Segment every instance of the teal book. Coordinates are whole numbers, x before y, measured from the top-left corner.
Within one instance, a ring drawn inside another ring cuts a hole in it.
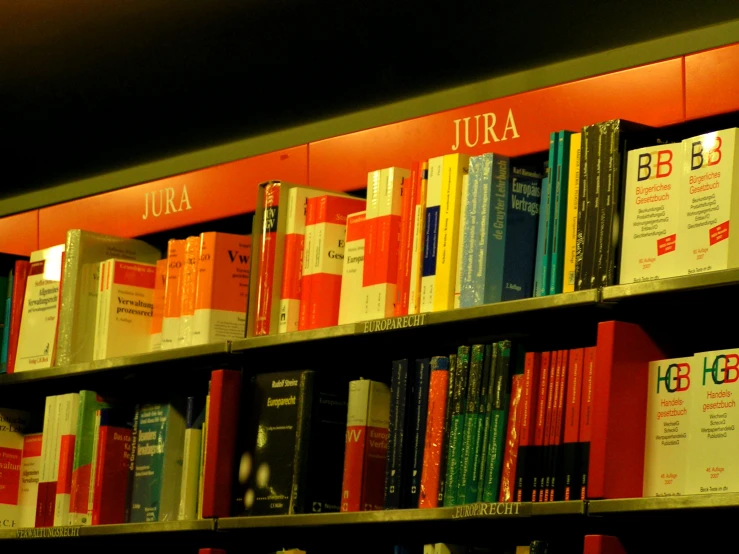
[[[138,429],[130,513],[130,522],[134,523],[176,520],[178,515],[184,447],[185,429],[184,407],[175,402],[167,404],[145,404],[136,406],[138,418]]]
[[[547,226],[546,217],[549,193],[549,181],[548,177],[543,177],[541,184],[541,193],[540,212],[538,226],[536,253],[534,272],[534,277],[533,296],[538,297],[547,295],[549,272],[542,270],[545,266],[545,258],[544,253],[547,234]]]
[[[453,399],[452,400],[449,436],[448,439],[447,464],[443,507],[448,507],[458,505],[458,487],[460,479],[463,447],[463,435],[465,423],[466,396],[468,380],[470,347],[466,346],[459,346],[457,354],[457,360]]]
[[[476,476],[477,486],[477,502],[483,502],[484,492],[485,475],[487,470],[489,450],[486,445],[489,445],[492,420],[492,415],[493,397],[495,385],[495,370],[497,366],[497,357],[498,351],[496,342],[485,346],[484,370],[488,377],[487,386],[484,390],[485,400],[485,408],[483,418],[483,429],[480,452],[480,462]]]
[[[13,274],[13,270],[11,270],[7,279],[6,293],[5,298],[0,293],[0,301],[3,301],[4,311],[3,318],[2,341],[0,353],[0,374],[7,372],[8,349],[10,328],[10,320],[12,304]]]
[[[542,195],[540,225],[544,224],[541,260],[541,265],[537,266],[537,272],[541,274],[539,278],[539,287],[537,296],[545,296],[549,294],[549,279],[551,272],[551,254],[553,233],[554,205],[555,195],[554,195],[556,163],[557,157],[557,134],[553,132],[550,136],[550,144],[547,175],[548,181],[548,192],[545,203],[544,195]]]
[[[508,340],[497,343],[498,355],[497,366],[495,372],[495,380],[491,416],[491,425],[488,457],[483,498],[483,502],[496,502],[498,499],[504,450],[508,396],[510,355],[511,346]]]
[[[566,230],[569,169],[570,147],[572,131],[558,131],[557,136],[557,156],[554,174],[554,185],[552,189],[554,197],[554,209],[550,261],[551,269],[549,281],[549,294],[562,294],[564,274],[564,249]]]
[[[475,274],[476,257],[479,251],[478,244],[486,238],[480,235],[481,225],[481,216],[484,209],[481,201],[483,193],[483,183],[489,188],[492,172],[492,153],[476,156],[472,156],[469,161],[468,185],[463,203],[467,208],[463,227],[460,238],[461,258],[462,267],[460,274],[460,307],[470,307],[482,304],[481,280]],[[485,194],[489,196],[489,191],[486,187]]]
[[[471,351],[470,358],[465,420],[464,425],[462,445],[462,460],[457,492],[457,501],[458,505],[475,502],[477,497],[477,483],[475,479],[476,461],[479,457],[479,435],[481,430],[479,409],[481,385],[483,376],[484,345],[473,345]]]

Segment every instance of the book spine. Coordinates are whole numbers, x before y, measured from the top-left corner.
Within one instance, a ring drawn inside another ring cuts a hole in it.
[[[425,161],[420,164],[419,177],[417,183],[418,190],[416,195],[413,215],[414,219],[413,230],[411,271],[409,289],[408,314],[418,314],[420,311],[421,293],[421,281],[422,277],[425,230],[426,196],[427,192],[428,172],[428,162]]]
[[[261,244],[257,245],[259,249],[259,270],[257,277],[257,290],[255,310],[254,334],[258,336],[270,334],[274,274],[275,270],[277,243],[277,230],[279,213],[280,183],[272,182],[265,185],[263,189],[264,198],[263,219],[261,223]]]
[[[550,183],[548,177],[543,177],[541,185],[541,192],[538,221],[534,276],[533,285],[533,296],[538,297],[545,296],[548,289],[545,288],[546,282],[545,278],[549,275],[542,270],[545,263],[545,259],[544,255],[547,236],[547,212],[548,200],[550,192]]]
[[[403,454],[404,450],[406,419],[406,407],[408,395],[408,360],[401,360],[393,361],[391,380],[391,399],[389,411],[390,418],[389,424],[388,452],[385,483],[385,498],[384,505],[385,509],[398,509],[402,507],[401,503],[402,497],[404,469],[403,464],[404,458]]]
[[[130,457],[131,433],[130,429],[106,425],[100,427],[100,446],[98,451],[95,478],[95,488],[94,508],[91,516],[93,525],[114,524],[124,523],[126,508],[124,504],[128,482],[128,462]]]
[[[480,219],[482,210],[481,201],[481,186],[483,182],[483,173],[485,165],[485,155],[471,157],[469,163],[469,171],[466,189],[463,189],[463,194],[467,198],[464,202],[466,215],[464,223],[461,227],[462,235],[459,248],[461,252],[460,291],[459,307],[470,307],[478,304],[480,296],[479,285],[484,284],[483,279],[475,279],[475,257],[478,247],[478,240],[486,240],[487,237],[478,237],[481,224]]]
[[[382,383],[371,381],[369,399],[367,432],[365,436],[366,442],[366,458],[363,466],[361,495],[362,499],[362,510],[381,510],[383,506],[385,467],[387,452],[387,443],[388,433],[390,392],[388,387]]]
[[[541,354],[541,360],[539,372],[540,376],[536,397],[536,416],[534,434],[534,443],[532,466],[534,470],[533,474],[531,494],[531,501],[536,503],[541,485],[543,465],[545,460],[544,451],[544,441],[546,422],[546,405],[549,381],[549,369],[551,357],[551,352],[545,352]]]
[[[102,498],[102,492],[96,489],[98,485],[97,478],[98,466],[100,463],[100,449],[101,445],[100,440],[100,433],[102,414],[104,409],[96,409],[92,432],[93,436],[92,453],[92,460],[90,466],[90,481],[88,485],[88,495],[86,501],[86,509],[85,518],[90,525],[92,525],[93,514],[100,503]],[[128,483],[127,477],[125,482]]]
[[[430,362],[431,373],[428,400],[427,423],[423,460],[423,464],[418,508],[433,508],[438,507],[439,503],[441,461],[445,450],[444,432],[449,384],[449,366],[448,358],[442,357],[433,357]]]
[[[466,227],[465,243],[469,247],[465,259],[466,268],[463,274],[463,283],[460,302],[460,307],[470,307],[483,305],[485,296],[486,276],[488,249],[492,238],[489,234],[493,189],[493,154],[485,154],[470,158],[470,204],[475,213],[470,222]]]
[[[192,422],[195,416],[192,412],[194,408],[194,397],[189,397],[187,411],[187,427],[185,432],[182,475],[180,490],[180,498],[178,514],[178,520],[191,520],[197,518],[197,502],[199,494],[199,484],[202,443],[202,429],[197,428]]]
[[[411,423],[407,439],[410,453],[408,459],[410,463],[405,472],[407,479],[404,484],[405,496],[404,506],[418,509],[424,456],[425,440],[427,424],[430,370],[430,359],[416,360],[415,377],[412,402],[412,410],[409,420]]]
[[[622,171],[622,163],[626,161],[621,152],[622,137],[621,120],[614,120],[609,123],[609,130],[610,138],[609,142],[608,159],[609,168],[608,175],[608,190],[606,212],[605,232],[606,236],[604,242],[605,254],[604,269],[600,277],[600,286],[611,286],[616,284],[616,267],[622,242],[622,235],[621,214],[623,214],[623,194],[621,180],[626,171]]]
[[[433,311],[434,305],[437,264],[438,260],[437,251],[440,228],[440,213],[442,196],[443,176],[443,156],[429,159],[424,232],[423,264],[422,268],[420,313]]]
[[[498,357],[495,377],[494,392],[491,418],[491,427],[488,460],[485,479],[485,489],[483,498],[484,502],[495,502],[499,496],[505,437],[507,408],[507,390],[509,379],[510,352],[511,348],[510,341],[505,340],[497,343]]]
[[[387,169],[384,176],[382,170],[376,170],[368,173],[367,179],[366,216],[365,261],[363,271],[363,320],[374,319],[380,317],[374,307],[374,294],[376,290],[377,280],[378,241],[379,225],[378,220],[380,212],[380,196],[383,181],[387,179]]]
[[[591,156],[593,137],[593,126],[587,126],[582,129],[581,136],[580,177],[578,210],[577,219],[576,255],[575,264],[575,290],[586,290],[585,284],[588,280],[587,269],[585,261],[586,250],[590,245],[588,237],[588,220],[589,206],[591,199],[590,192]]]
[[[584,289],[590,289],[594,288],[597,268],[596,264],[599,250],[599,211],[601,199],[601,185],[603,174],[602,157],[605,137],[601,125],[593,125],[590,133],[588,149],[589,162],[588,179],[588,203],[586,217],[586,229],[583,267]]]
[[[515,502],[516,473],[518,450],[520,442],[521,423],[520,418],[522,413],[521,404],[524,380],[524,375],[520,374],[512,375],[511,393],[509,404],[508,425],[505,444],[500,487],[499,502]]]
[[[481,390],[481,402],[479,407],[481,432],[478,449],[476,455],[474,476],[476,485],[477,495],[476,501],[482,502],[484,495],[484,482],[488,464],[489,449],[486,447],[489,443],[492,423],[492,412],[495,383],[495,365],[493,362],[493,352],[497,352],[494,344],[484,345],[483,373],[483,384]]]
[[[562,292],[573,292],[575,288],[575,274],[577,251],[578,208],[580,199],[580,168],[582,133],[573,133],[570,138],[570,151],[568,181],[566,216],[567,220],[564,247],[563,285]]]
[[[358,322],[363,319],[364,310],[361,300],[363,294],[362,287],[362,281],[365,252],[366,222],[366,213],[363,211],[347,216],[345,256],[342,271],[339,316],[338,321],[339,325]]]
[[[508,205],[510,194],[510,163],[507,157],[495,155],[492,164],[492,187],[490,194],[487,218],[484,222],[482,231],[488,233],[487,250],[485,254],[484,271],[485,282],[484,287],[483,304],[500,302],[503,296],[505,251],[507,239],[507,221]]]
[[[2,349],[0,352],[0,373],[7,373],[9,339],[11,322],[12,302],[13,280],[14,273],[12,269],[9,275],[8,282],[7,295],[5,301],[5,307],[2,337]]]
[[[208,388],[208,393],[205,399],[205,414],[202,428],[201,449],[201,460],[199,478],[199,486],[197,504],[197,519],[203,519],[204,488],[205,484],[205,469],[207,462],[207,448],[206,448],[208,441],[208,423],[210,408],[210,397],[211,381],[209,381]]]
[[[7,373],[10,374],[14,372],[19,338],[21,321],[24,309],[24,301],[30,267],[30,263],[25,261],[16,261],[14,268],[14,275],[12,305],[8,351]]]
[[[138,446],[139,421],[140,417],[140,405],[137,405],[134,410],[134,415],[132,425],[132,435],[129,464],[128,469],[129,469],[126,489],[125,514],[125,522],[127,523],[132,521],[131,516],[131,510],[133,495],[133,491],[135,468]]]
[[[66,395],[64,410],[61,414],[62,418],[60,422],[60,443],[59,462],[53,524],[56,526],[67,525],[69,521],[69,513],[75,446],[79,413],[79,405],[80,397],[78,393]]]
[[[288,190],[287,207],[287,217],[285,239],[282,287],[280,295],[280,315],[278,327],[278,333],[293,332],[298,330],[300,303],[300,291],[305,231],[306,207],[307,198],[301,192],[301,188],[295,187]]]
[[[568,358],[569,352],[566,350],[562,350],[558,373],[558,391],[556,399],[556,414],[553,443],[554,448],[552,476],[549,493],[549,501],[564,499],[556,496],[560,486],[560,483],[563,479],[562,473],[563,463],[562,458],[563,454],[562,443],[563,438],[564,406],[564,401],[567,382],[568,364]]]
[[[179,319],[181,307],[182,282],[181,277],[185,260],[186,240],[171,239],[168,243],[167,256],[168,263],[167,272],[167,280],[165,288],[165,303],[162,325],[161,350],[174,349],[177,345],[179,330]]]
[[[42,468],[42,455],[43,433],[26,434],[24,440],[20,474],[20,481],[18,497],[19,514],[18,519],[18,527],[23,528],[34,527],[36,520],[36,509],[38,497],[39,484]]]
[[[469,346],[460,346],[457,353],[456,371],[452,401],[447,458],[447,462],[444,497],[444,507],[458,505],[458,495],[461,472],[463,445],[463,436],[465,425],[465,406],[469,366]]]
[[[611,122],[605,122],[598,125],[600,136],[598,162],[598,176],[596,192],[597,202],[596,223],[597,229],[596,234],[597,238],[595,259],[593,265],[592,288],[600,287],[606,270],[608,243],[612,229],[608,227],[609,223],[609,208],[612,203],[611,195],[613,191],[612,182],[613,172],[612,161],[610,157],[610,153],[614,136]]]
[[[408,301],[412,253],[412,238],[414,223],[415,196],[417,192],[416,182],[419,178],[419,164],[415,161],[410,171],[410,177],[403,180],[401,191],[402,198],[401,205],[400,234],[398,254],[398,264],[396,280],[396,293],[393,316],[398,317],[408,314]]]
[[[449,373],[444,421],[442,451],[439,469],[439,479],[438,506],[443,506],[445,498],[447,470],[449,458],[449,451],[452,410],[452,404],[454,393],[454,389],[457,372],[457,354],[452,354],[448,357]],[[438,357],[438,363],[442,363],[443,357]]]
[[[153,300],[153,312],[150,331],[150,340],[151,344],[150,349],[152,352],[161,350],[161,341],[163,317],[167,276],[166,277],[167,265],[167,258],[157,261],[156,265],[155,286]]]
[[[196,291],[201,242],[200,235],[186,238],[184,264],[181,274],[181,289],[179,327],[177,342],[177,348],[192,345],[193,320],[195,311]]]
[[[346,443],[342,489],[342,497],[341,512],[354,512],[359,511],[363,508],[362,495],[363,477],[366,452],[366,439],[370,401],[370,389],[371,381],[351,381],[349,391]]]
[[[553,233],[556,190],[556,166],[558,142],[556,131],[550,134],[550,143],[548,163],[548,182],[549,188],[546,205],[542,204],[542,212],[543,216],[544,232],[542,252],[542,265],[536,270],[541,273],[540,279],[540,283],[542,287],[540,296],[548,295],[550,288],[549,284],[551,272],[551,262]]]
[[[306,330],[310,329],[310,308],[312,297],[314,274],[317,268],[316,259],[314,255],[315,243],[317,239],[316,232],[320,198],[316,197],[312,198],[308,198],[306,206],[306,221],[302,260],[301,290],[300,294],[298,330]]]
[[[579,453],[578,448],[579,438],[580,415],[582,392],[583,370],[583,360],[584,352],[582,348],[570,350],[569,357],[569,365],[567,379],[567,388],[565,404],[565,416],[563,440],[563,479],[561,483],[560,491],[555,496],[559,499],[570,501],[577,492],[576,484],[579,471]]]
[[[538,389],[541,359],[541,353],[527,352],[525,358],[524,384],[522,400],[521,430],[516,471],[516,501],[520,502],[531,497],[532,481],[535,469],[533,465],[534,457],[534,436],[536,421],[536,397]]]
[[[555,416],[555,407],[556,391],[558,383],[557,376],[559,357],[559,351],[553,351],[550,358],[547,398],[546,401],[546,411],[544,437],[544,460],[538,498],[539,502],[548,501],[548,494],[551,481],[551,471],[553,448],[552,450],[553,424]]]
[[[317,394],[315,383],[315,373],[311,371],[303,371],[300,375],[299,383],[295,438],[294,455],[292,466],[292,484],[290,494],[290,504],[288,514],[311,512],[311,507],[308,502],[310,498],[308,481],[309,475],[309,445],[315,423],[313,411],[314,407],[314,399]]]
[[[596,347],[589,347],[584,349],[583,376],[580,415],[579,440],[578,448],[580,456],[578,486],[580,500],[586,500],[588,496],[589,469],[590,461],[590,445],[593,427],[593,386],[596,368]]]
[[[558,146],[555,172],[554,211],[552,235],[551,270],[549,288],[549,294],[558,294],[563,292],[565,249],[565,237],[567,229],[567,208],[570,147],[570,138],[572,133],[568,131],[558,131],[557,136]]]
[[[480,418],[478,408],[480,401],[480,392],[483,368],[484,346],[480,345],[474,345],[471,351],[469,365],[469,376],[465,392],[466,398],[464,412],[464,426],[462,431],[461,452],[457,490],[457,505],[462,505],[468,503],[468,498],[477,498],[476,490],[477,484],[474,480],[474,459]]]
[[[461,296],[462,278],[464,262],[464,233],[467,226],[467,222],[469,213],[468,202],[469,175],[465,173],[462,177],[462,186],[459,227],[459,242],[457,250],[456,270],[454,294],[454,309],[461,307]]]

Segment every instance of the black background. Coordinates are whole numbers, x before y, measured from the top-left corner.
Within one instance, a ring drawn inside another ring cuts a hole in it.
[[[245,1],[133,0],[20,0],[0,3],[0,130],[2,134],[0,198],[117,169],[458,84],[699,27],[739,17],[737,0],[564,0],[450,1],[426,0],[249,0]]]

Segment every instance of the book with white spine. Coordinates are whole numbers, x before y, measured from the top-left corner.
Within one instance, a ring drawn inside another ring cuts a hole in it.
[[[19,503],[20,486],[22,474],[22,459],[24,444],[24,435],[29,424],[29,414],[16,410],[0,408],[0,522],[2,527],[11,528],[20,526],[21,510]]]
[[[365,211],[347,215],[346,238],[341,285],[339,320],[340,325],[362,321],[364,312],[362,301],[362,282],[364,262],[365,238],[366,229],[365,224]]]
[[[420,313],[433,311],[434,303],[437,257],[437,250],[439,234],[439,221],[441,202],[441,196],[443,177],[442,173],[444,157],[440,156],[428,160],[428,174],[424,228],[425,232],[423,251],[421,287]]]

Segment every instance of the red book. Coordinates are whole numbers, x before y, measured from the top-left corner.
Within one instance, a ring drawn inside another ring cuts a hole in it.
[[[545,410],[543,447],[543,459],[539,490],[537,497],[537,501],[542,502],[546,499],[551,479],[550,472],[551,454],[552,424],[554,413],[554,400],[558,359],[559,351],[552,351],[550,354],[549,364],[546,370],[548,374]]]
[[[202,518],[228,517],[230,513],[232,482],[232,464],[235,457],[235,451],[241,389],[241,372],[236,370],[216,370],[211,373],[210,396],[207,418],[207,432],[203,476]]]
[[[524,382],[522,400],[521,428],[516,473],[516,501],[520,502],[531,497],[530,492],[533,475],[533,451],[536,416],[536,401],[540,375],[541,353],[527,352],[525,360]],[[525,494],[526,490],[530,494]]]
[[[368,380],[359,380],[350,382],[345,455],[343,478],[341,512],[374,510],[384,509],[384,489],[388,436],[390,391],[386,384]]]
[[[544,440],[546,421],[546,403],[549,379],[549,369],[552,352],[545,352],[541,354],[540,376],[537,396],[536,419],[534,434],[534,458],[533,462],[534,472],[534,477],[532,482],[531,501],[536,502],[538,499],[538,493],[543,475],[543,465],[545,460],[544,451]]]
[[[580,348],[570,350],[568,369],[565,407],[565,417],[563,433],[563,500],[570,500],[576,489],[579,461],[579,448],[578,450],[583,373],[584,350]]]
[[[395,317],[408,315],[410,279],[412,256],[413,233],[416,197],[420,192],[419,188],[420,182],[420,162],[413,162],[411,169],[411,177],[403,181],[401,190],[402,200],[401,206],[400,237],[398,255],[398,269],[396,283],[396,297],[394,311]]]
[[[421,485],[419,501],[419,508],[438,508],[439,500],[440,468],[442,455],[445,450],[444,439],[444,431],[449,380],[448,366],[442,369],[432,367],[429,390],[426,434],[425,439]]]
[[[378,242],[378,225],[381,179],[381,170],[375,170],[368,173],[367,180],[365,233],[365,244],[362,287],[366,289],[380,283],[377,270]],[[374,315],[371,304],[372,296],[369,291],[365,290],[363,306],[368,319]]]
[[[326,195],[317,198],[317,210],[311,244],[310,256],[313,267],[310,277],[312,290],[308,303],[309,322],[308,329],[316,329],[338,325],[344,253],[344,247],[346,240],[346,223],[347,215],[362,210],[365,201],[358,199]]]
[[[602,535],[586,535],[584,541],[584,547],[583,554],[627,554],[617,537]]]
[[[648,362],[666,357],[646,333],[636,324],[612,321],[599,323],[598,327],[596,359],[593,389],[593,424],[591,440],[588,489],[588,498],[629,498],[642,496],[648,386]]]
[[[23,310],[24,300],[29,271],[30,263],[24,260],[19,260],[15,262],[11,306],[11,313],[8,349],[7,372],[9,374],[14,372],[20,327]]]
[[[509,404],[508,422],[503,461],[501,479],[499,502],[514,502],[517,458],[520,438],[522,409],[522,399],[524,383],[524,375],[520,374],[516,374],[512,376],[511,392]]]
[[[278,208],[280,196],[280,182],[271,182],[264,185],[264,204],[263,221],[256,224],[262,224],[261,235],[261,244],[255,246],[259,248],[259,270],[257,278],[256,307],[255,312],[254,335],[269,335],[272,310],[273,280],[275,264],[275,253],[277,244],[277,234]]]
[[[310,328],[310,305],[313,286],[313,273],[315,265],[314,261],[310,255],[315,237],[315,232],[316,220],[318,212],[318,197],[308,198],[306,208],[306,224],[304,240],[304,251],[302,265],[301,287],[299,311],[299,330],[306,330]]]
[[[590,446],[592,434],[593,422],[593,385],[595,373],[596,355],[596,347],[589,347],[584,349],[583,373],[583,381],[581,397],[580,422],[579,433],[580,465],[579,472],[580,500],[587,500],[587,493],[590,453]]]
[[[556,388],[555,419],[553,427],[553,446],[554,450],[553,465],[548,501],[563,500],[562,496],[555,498],[555,491],[558,491],[560,487],[558,481],[561,477],[562,463],[561,459],[562,453],[562,432],[565,394],[569,352],[563,349],[560,353],[558,367],[558,383]]]
[[[92,514],[92,525],[125,523],[126,502],[129,474],[129,464],[131,453],[132,430],[128,428],[115,424],[109,419],[112,413],[111,409],[99,410],[100,420],[98,439],[98,450],[96,454]]]

